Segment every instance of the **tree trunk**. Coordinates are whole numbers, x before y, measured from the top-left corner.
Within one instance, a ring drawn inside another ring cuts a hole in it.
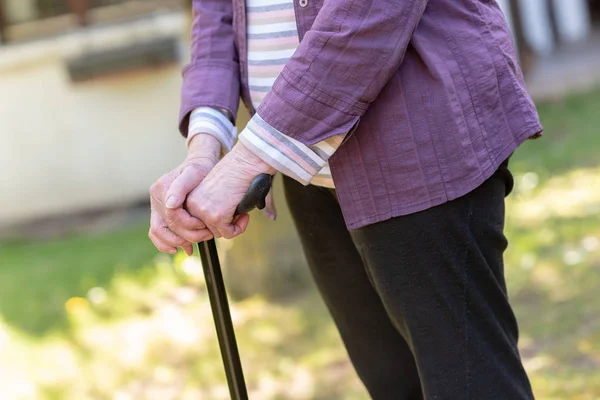
[[[546,4],[548,12],[549,20],[553,37],[553,41],[556,45],[560,45],[561,39],[558,23],[556,11],[553,0],[546,0]]]
[[[69,8],[69,10],[76,15],[79,25],[83,26],[88,25],[88,21],[87,16],[90,4],[90,0],[69,0],[67,1]]]
[[[5,16],[4,7],[4,0],[0,0],[0,45],[4,43],[5,43],[6,20]]]
[[[523,74],[526,76],[533,65],[535,56],[524,35],[523,28],[523,20],[520,7],[520,0],[509,0],[514,28],[514,34],[518,49],[518,54]]]

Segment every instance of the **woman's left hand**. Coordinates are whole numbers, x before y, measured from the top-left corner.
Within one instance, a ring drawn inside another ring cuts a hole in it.
[[[246,193],[251,183],[259,174],[264,173],[274,174],[276,170],[248,149],[241,143],[237,143],[229,153],[211,170],[198,187],[188,195],[185,206],[189,213],[202,221],[215,237],[233,238],[243,233],[246,229],[249,221],[248,214],[234,216],[236,208]]]

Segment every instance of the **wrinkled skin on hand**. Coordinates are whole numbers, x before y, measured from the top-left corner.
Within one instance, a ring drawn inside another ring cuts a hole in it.
[[[149,237],[159,251],[175,254],[178,247],[182,247],[188,256],[193,253],[193,243],[204,241],[214,237],[214,234],[203,221],[187,209],[188,205],[187,198],[201,183],[218,162],[221,149],[220,143],[213,136],[206,134],[199,134],[191,140],[188,150],[188,155],[182,164],[156,181],[150,189],[151,199],[151,219]],[[269,193],[264,214],[270,219],[275,220],[276,214],[272,193]],[[192,208],[197,204],[192,202]]]
[[[274,174],[276,171],[268,164],[245,147],[242,143],[238,143],[209,173],[196,189],[190,193],[186,202],[186,207],[192,215],[204,222],[206,226],[215,237],[233,238],[241,234],[246,230],[249,220],[249,215],[242,215],[234,216],[235,209],[247,192],[250,185],[255,178],[262,173]]]

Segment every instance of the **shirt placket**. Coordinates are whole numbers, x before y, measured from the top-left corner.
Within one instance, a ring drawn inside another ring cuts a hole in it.
[[[302,39],[306,31],[306,20],[309,3],[312,0],[293,0],[295,14],[296,24],[298,32],[299,40],[303,40]]]
[[[250,96],[248,78],[247,29],[247,24],[246,5],[245,0],[236,0],[237,19],[235,29],[238,40],[238,55],[240,66],[239,65],[240,73],[240,79],[242,95],[242,100],[252,116],[256,111],[254,108]]]

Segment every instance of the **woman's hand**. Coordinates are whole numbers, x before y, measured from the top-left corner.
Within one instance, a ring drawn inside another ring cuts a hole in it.
[[[151,198],[151,221],[149,233],[149,237],[158,250],[173,254],[177,253],[177,247],[182,247],[188,256],[194,252],[191,244],[213,238],[212,234],[201,220],[190,215],[183,206],[187,195],[197,187],[218,162],[221,149],[220,141],[208,134],[199,134],[191,140],[188,150],[188,155],[183,163],[174,170],[164,175],[153,184],[150,190]]]
[[[259,174],[264,173],[273,174],[277,171],[249,150],[241,143],[237,143],[231,151],[211,170],[198,187],[191,191],[186,202],[186,208],[191,215],[201,220],[215,237],[232,238],[239,235],[245,231],[249,221],[249,215],[242,215],[234,216],[236,208],[246,193],[251,183]],[[266,214],[274,219],[274,209],[271,196],[269,200],[271,206]]]
[[[274,221],[277,217],[277,213],[274,200],[273,189],[271,189],[268,194],[265,201],[265,209],[263,210],[263,214],[269,219]]]

